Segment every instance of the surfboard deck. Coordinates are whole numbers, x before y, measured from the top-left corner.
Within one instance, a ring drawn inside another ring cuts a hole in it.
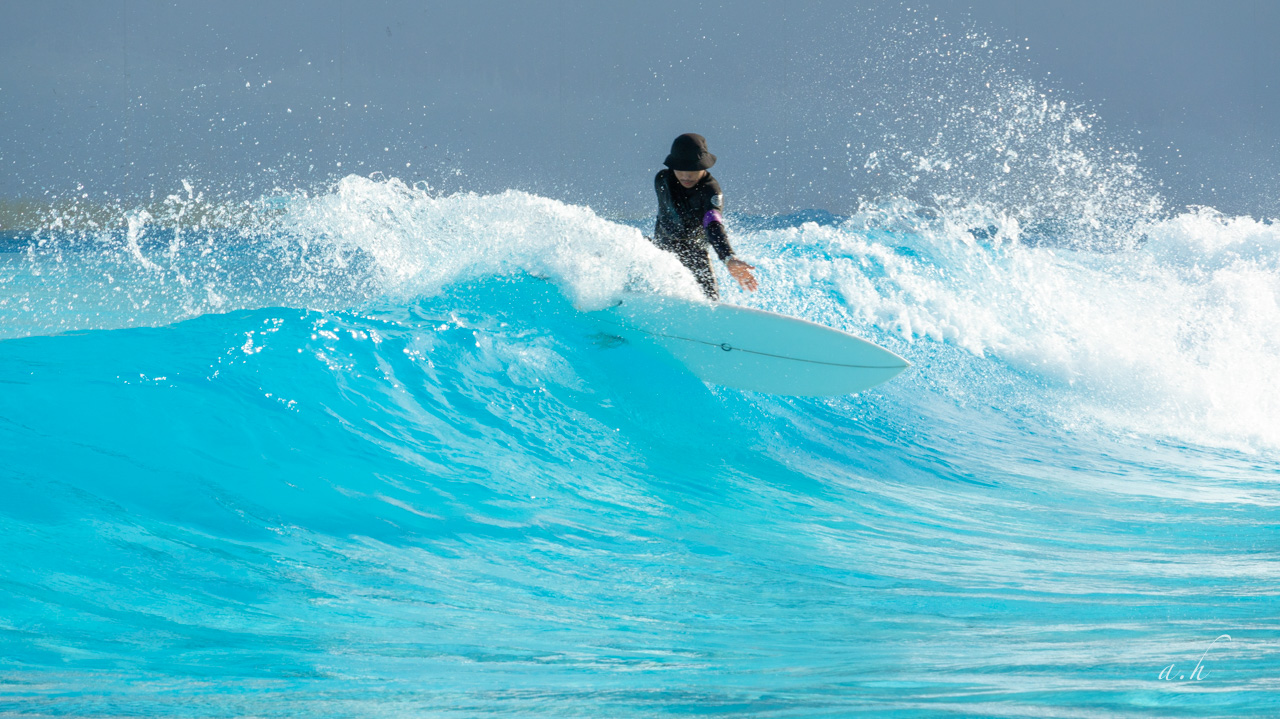
[[[911,365],[894,353],[849,333],[806,320],[761,310],[714,302],[701,302],[671,297],[638,294],[625,296],[618,304],[597,314],[627,339],[658,346],[667,351],[703,381],[739,389],[782,395],[815,396],[836,396],[859,392],[892,379]]]

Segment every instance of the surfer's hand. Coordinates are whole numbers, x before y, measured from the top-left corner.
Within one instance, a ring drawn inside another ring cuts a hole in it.
[[[736,258],[730,258],[725,262],[729,272],[740,285],[747,291],[752,292],[758,288],[758,283],[751,270],[757,269],[754,266]]]

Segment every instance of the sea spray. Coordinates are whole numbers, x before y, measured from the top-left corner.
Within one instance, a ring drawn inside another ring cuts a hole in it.
[[[291,207],[281,225],[283,230],[300,238],[324,241],[341,256],[346,252],[369,258],[385,291],[402,297],[437,293],[454,283],[486,277],[523,273],[551,279],[583,308],[601,308],[625,289],[698,296],[674,257],[657,249],[636,230],[601,218],[589,209],[515,191],[486,196],[467,192],[435,198],[427,190],[408,187],[397,179],[378,181],[351,175],[337,184],[332,192]]]

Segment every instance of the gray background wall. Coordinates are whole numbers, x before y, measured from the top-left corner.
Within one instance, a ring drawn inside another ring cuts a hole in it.
[[[225,0],[215,3],[151,0],[6,2],[0,11],[0,198],[38,198],[79,186],[94,197],[174,192],[185,178],[211,191],[251,197],[278,187],[319,187],[336,175],[379,171],[447,191],[516,188],[593,206],[610,215],[637,216],[651,211],[650,180],[674,135],[694,129],[707,135],[721,160],[716,172],[739,207],[762,212],[814,207],[848,212],[862,197],[895,192],[929,195],[936,187],[903,185],[902,176],[865,169],[867,151],[916,146],[949,120],[946,92],[965,91],[992,73],[1026,79],[1085,113],[1097,112],[1093,133],[1099,144],[1129,148],[1172,207],[1194,203],[1261,215],[1280,215],[1277,125],[1280,3],[1253,1],[1200,3],[1183,0],[993,0],[893,5],[803,0],[794,3],[644,2],[631,3],[366,0]]]

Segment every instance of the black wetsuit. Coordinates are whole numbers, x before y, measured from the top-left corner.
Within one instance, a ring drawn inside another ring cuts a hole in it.
[[[718,291],[707,252],[708,242],[722,261],[727,261],[733,254],[722,220],[723,199],[718,182],[708,172],[693,188],[686,188],[678,182],[672,170],[665,169],[657,173],[654,182],[659,205],[653,242],[659,247],[674,253],[692,273],[706,295],[711,299],[718,299]]]

